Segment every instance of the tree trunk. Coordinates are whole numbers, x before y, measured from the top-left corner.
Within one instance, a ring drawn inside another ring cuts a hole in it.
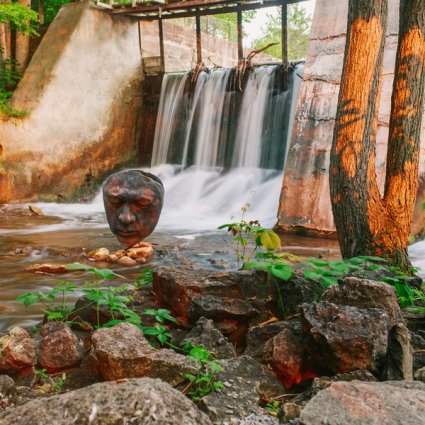
[[[21,33],[16,30],[16,47],[15,58],[17,62],[17,68],[21,73],[25,70],[28,64],[29,55],[30,39],[29,35]],[[17,1],[31,9],[31,0],[19,0]]]
[[[3,62],[9,59],[11,59],[11,36],[10,23],[3,23],[1,24],[0,25],[0,47],[1,61]],[[0,0],[0,3],[6,4],[10,4],[12,0]]]
[[[407,242],[417,189],[420,136],[425,84],[425,5],[422,0],[400,0],[400,29],[392,101],[385,189],[384,197],[380,195],[375,172],[375,145],[382,61],[387,15],[387,0],[350,0],[346,50],[331,157],[330,180],[332,206],[343,258],[359,255],[376,255],[386,257],[406,271],[410,265],[407,256]]]

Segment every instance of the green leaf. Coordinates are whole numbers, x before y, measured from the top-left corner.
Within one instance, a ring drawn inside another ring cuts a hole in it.
[[[330,265],[329,262],[321,259],[310,257],[305,260],[317,266],[328,266]]]
[[[373,256],[357,256],[358,259],[362,260],[368,262],[366,261],[381,263],[385,263],[389,262],[385,259],[381,257]],[[354,258],[356,258],[355,256]]]
[[[243,270],[263,270],[268,271],[270,267],[273,263],[270,261],[247,261],[249,262],[245,262],[243,266]]]
[[[26,293],[21,295],[16,298],[16,301],[21,302],[26,306],[29,306],[36,303],[40,301],[40,296],[36,294],[32,293]]]
[[[275,277],[282,280],[287,281],[292,278],[294,274],[293,269],[289,266],[285,265],[285,267],[272,266],[270,269],[271,274]]]
[[[265,229],[260,233],[260,237],[261,245],[265,247],[265,248],[269,250],[273,250],[281,247],[281,241],[279,235],[276,234],[273,230],[269,230]]]
[[[338,284],[338,280],[334,277],[327,276],[323,276],[322,280],[322,284],[324,287],[328,287],[332,285],[336,285]]]
[[[320,280],[322,277],[322,275],[315,272],[316,271],[310,270],[305,270],[304,272],[304,276],[306,279],[310,279],[316,281],[320,281]]]

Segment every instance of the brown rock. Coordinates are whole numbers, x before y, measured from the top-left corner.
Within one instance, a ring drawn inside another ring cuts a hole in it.
[[[380,282],[364,279],[360,279],[352,277],[347,277],[341,284],[330,286],[324,295],[323,300],[334,304],[341,305],[353,306],[364,309],[373,308],[378,308],[386,311],[390,320],[390,325],[393,326],[401,321],[401,313],[396,294],[396,291],[394,287],[384,282]]]
[[[12,373],[33,367],[36,362],[35,345],[33,341],[25,330],[19,327],[15,327],[9,331],[9,333],[0,339],[0,371],[8,373]]]
[[[154,254],[154,250],[152,245],[146,243],[142,246],[137,246],[130,248],[126,250],[128,256],[133,259],[145,258],[145,259],[153,256]]]
[[[411,343],[411,337],[410,332],[406,326],[402,323],[399,323],[391,329],[389,337],[389,343],[385,375],[385,380],[413,380],[413,351]]]
[[[56,321],[55,321],[44,324],[39,335],[41,336],[39,364],[49,372],[53,372],[69,368],[76,365],[82,360],[84,353],[82,345],[71,329],[62,322]]]
[[[265,344],[271,339],[284,329],[286,328],[286,323],[282,321],[278,321],[265,325],[260,325],[251,327],[248,332],[246,340],[246,349],[245,354],[246,354],[258,360],[259,361],[263,361],[264,352]]]
[[[42,210],[34,205],[29,205],[28,208],[32,215],[40,216],[44,216],[44,214]]]
[[[87,258],[92,259],[96,261],[107,261],[110,254],[109,250],[106,248],[99,248],[94,251],[90,252],[87,254]]]
[[[153,349],[137,327],[128,323],[122,323],[111,328],[105,328],[99,329],[93,334],[92,341],[102,377],[106,380],[114,380],[126,378],[145,377],[160,378],[174,386],[186,380],[186,374],[196,374],[199,369],[199,364],[185,356],[168,349]]]
[[[282,409],[282,419],[285,423],[297,418],[300,416],[302,410],[300,406],[294,403],[293,403],[288,402],[283,404]]]
[[[123,265],[126,266],[133,266],[138,265],[138,262],[131,258],[127,256],[123,256],[118,259],[118,263]]]
[[[378,309],[361,309],[351,306],[340,306],[329,303],[314,303],[312,304],[304,304],[301,309],[303,331],[311,337],[308,346],[310,354],[318,365],[335,373],[341,373],[353,371],[359,369],[366,369],[377,373],[384,364],[387,355],[389,319],[385,311]]]
[[[267,363],[282,380],[286,388],[288,388],[295,384],[298,384],[305,380],[318,376],[313,372],[311,367],[306,364],[306,351],[302,342],[301,333],[301,324],[295,320],[291,322],[284,322],[284,329],[267,342],[264,347],[264,351],[263,362]]]
[[[68,273],[71,271],[67,269],[66,265],[56,264],[49,264],[45,263],[47,264],[35,264],[27,267],[25,270],[30,272],[39,273]]]

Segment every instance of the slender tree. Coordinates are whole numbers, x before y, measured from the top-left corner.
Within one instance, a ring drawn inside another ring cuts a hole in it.
[[[423,112],[425,81],[425,0],[400,0],[400,19],[399,36],[393,87],[384,194],[380,194],[375,171],[375,149],[380,87],[388,8],[388,0],[350,0],[345,55],[331,155],[330,170],[331,201],[342,254],[344,258],[365,254],[384,256],[407,271],[410,266],[407,254],[408,237],[417,191],[421,124]]]

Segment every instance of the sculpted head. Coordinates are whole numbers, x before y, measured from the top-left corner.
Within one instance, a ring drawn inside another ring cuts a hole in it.
[[[154,229],[159,219],[163,203],[164,189],[162,184],[159,178],[149,173],[137,170],[128,170],[115,173],[108,177],[103,185],[103,196],[105,209],[108,222],[111,230],[122,244],[129,247],[146,238]]]

